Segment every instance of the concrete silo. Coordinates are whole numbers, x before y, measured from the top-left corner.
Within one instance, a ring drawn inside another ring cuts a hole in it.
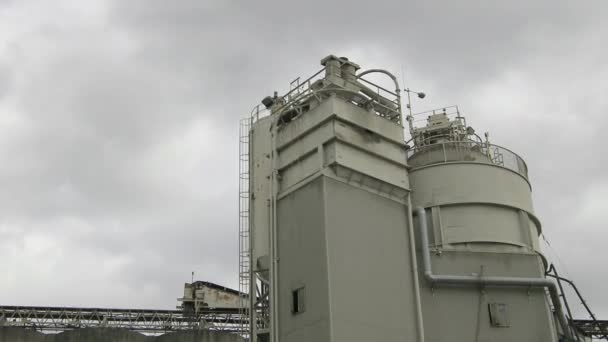
[[[288,94],[267,96],[247,120],[244,141],[248,141],[246,164],[247,184],[242,187],[246,220],[242,221],[241,264],[241,285],[249,288],[250,338],[254,341],[463,341],[558,341],[558,330],[570,335],[554,284],[544,278],[545,263],[537,245],[541,222],[534,216],[525,162],[515,154],[479,138],[456,110],[426,113],[427,124],[417,128],[415,116],[407,115],[412,139],[406,144],[402,122],[400,91],[396,78],[389,72],[377,68],[358,73],[359,66],[346,58],[330,55],[321,61],[323,69],[308,79],[294,81]],[[371,73],[383,74],[396,86],[392,91],[364,79]]]
[[[525,162],[513,152],[490,143],[476,134],[473,128],[467,126],[457,107],[409,116],[412,147],[408,152],[409,177],[412,189],[411,198],[413,206],[418,208],[415,227],[418,234],[418,254],[422,271],[420,279],[426,339],[432,341],[553,341],[557,340],[556,327],[567,326],[556,287],[544,277],[547,264],[539,249],[538,237],[541,232],[541,225],[533,210],[530,185]],[[427,120],[423,127],[415,127],[414,122],[419,116]],[[567,327],[566,336],[571,333]]]

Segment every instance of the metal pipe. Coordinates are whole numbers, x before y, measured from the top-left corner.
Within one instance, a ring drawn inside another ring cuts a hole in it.
[[[345,93],[360,97],[367,101],[374,100],[379,102],[373,107],[376,111],[384,114],[394,112],[400,115],[398,111],[393,102],[375,93],[370,89],[358,83],[356,85],[363,87],[360,92],[358,92],[346,89],[334,88],[329,88],[317,90],[316,93]],[[382,101],[388,101],[384,105]]]
[[[399,112],[400,117],[402,115],[401,110],[401,102],[400,89],[398,81],[395,75],[388,71],[383,69],[369,69],[367,70],[362,72],[357,75],[357,79],[358,79],[367,74],[374,73],[381,73],[386,75],[392,79],[395,85],[395,92],[397,100],[397,109]],[[368,88],[358,82],[357,83],[364,88]],[[399,119],[401,122],[401,117]],[[366,95],[370,96],[369,94]]]
[[[566,308],[567,317],[569,322],[572,323],[573,317],[569,304],[565,295],[565,293],[559,276],[556,269],[554,268],[553,264],[551,264],[549,269],[546,273],[546,276],[552,276],[548,274],[552,269],[554,273],[555,271],[555,277],[562,299],[563,297],[564,304]],[[581,341],[580,340],[577,335],[577,341]],[[572,325],[570,329],[573,329]]]
[[[361,89],[360,91],[364,94],[377,101],[381,104],[387,107],[391,110],[397,112],[400,110],[399,106],[394,104],[394,102],[375,92],[370,88],[364,85],[360,82],[356,82],[356,85],[360,87]]]
[[[432,285],[442,286],[467,285],[489,286],[510,287],[518,287],[547,288],[548,290],[560,324],[564,332],[569,339],[574,340],[561,305],[557,288],[554,282],[545,278],[502,277],[474,276],[446,275],[437,275],[432,273],[431,258],[428,239],[428,229],[425,209],[421,207],[416,207],[416,213],[420,222],[419,226],[421,238],[421,245],[424,269],[424,277]]]
[[[367,101],[371,100],[369,99],[372,99],[365,96],[364,97],[361,93],[354,91],[346,89],[336,88],[324,88],[326,89],[321,89],[314,91],[317,93],[332,93],[332,92],[337,94],[340,93],[347,93],[355,96],[359,96],[363,98]]]
[[[411,191],[408,194],[408,208],[407,212],[408,220],[408,227],[409,241],[411,264],[413,277],[416,312],[417,319],[418,341],[423,342],[425,341],[424,328],[421,300],[419,277],[418,276],[418,265],[415,244],[415,237],[413,225],[413,215],[411,197]]]
[[[369,69],[358,74],[356,78],[360,78],[363,76],[367,74],[374,73],[382,73],[388,76],[392,79],[394,83],[396,88],[395,92],[398,97],[400,97],[400,90],[399,86],[398,81],[395,75],[394,75],[388,71],[383,69]]]
[[[278,261],[277,222],[277,200],[278,190],[276,156],[276,140],[277,120],[276,118],[272,125],[271,132],[271,163],[272,167],[271,178],[271,208],[272,212],[270,232],[271,239],[270,252],[271,261],[270,266],[271,270],[270,277],[269,301],[271,306],[270,311],[271,330],[270,337],[270,342],[278,342],[279,338],[278,319],[278,274]]]
[[[599,328],[599,324],[598,326],[596,317],[590,309],[588,305],[584,299],[576,286],[573,281],[559,276],[553,264],[552,264],[547,272],[553,271],[556,274],[554,275],[547,273],[546,276],[552,277],[559,281],[563,281],[569,284],[575,292],[586,310],[592,319],[596,324]],[[608,336],[605,334],[601,337],[608,340]],[[572,315],[569,316],[573,319]]]
[[[407,105],[408,111],[408,115],[407,120],[409,124],[410,133],[413,137],[414,135],[414,130],[413,121],[414,119],[412,114],[411,103],[410,91],[406,91],[408,99],[408,103]]]

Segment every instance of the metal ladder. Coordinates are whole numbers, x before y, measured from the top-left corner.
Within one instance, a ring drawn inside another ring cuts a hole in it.
[[[248,317],[249,307],[250,275],[250,249],[249,204],[250,193],[249,188],[250,184],[249,179],[249,135],[251,122],[250,118],[240,119],[239,132],[239,231],[239,295],[240,299],[239,308],[239,313],[243,318]],[[248,319],[243,319],[241,326],[242,335],[247,341],[249,338],[249,323]]]
[[[499,150],[498,148],[495,148],[493,152],[493,155],[492,162],[497,165],[504,166],[504,160],[503,155]]]

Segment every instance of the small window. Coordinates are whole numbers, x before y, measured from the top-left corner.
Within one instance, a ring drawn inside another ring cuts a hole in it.
[[[305,289],[306,288],[302,287],[291,291],[293,292],[292,293],[292,297],[291,310],[293,314],[297,314],[301,313],[305,311]]]

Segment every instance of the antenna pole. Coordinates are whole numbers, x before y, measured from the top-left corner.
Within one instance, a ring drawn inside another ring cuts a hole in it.
[[[410,118],[412,115],[411,103],[410,90],[408,87],[405,91],[407,92],[408,100],[408,104],[407,108],[408,107],[409,114]]]
[[[407,88],[404,90],[407,94],[408,104],[407,103],[408,113],[409,114],[406,119],[408,122],[409,126],[410,134],[413,134],[414,130],[413,121],[412,110],[411,105],[411,101],[410,92],[411,92],[409,88]]]

